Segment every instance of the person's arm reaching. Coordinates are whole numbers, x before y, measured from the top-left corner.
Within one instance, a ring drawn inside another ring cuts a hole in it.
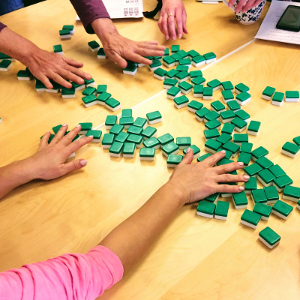
[[[168,41],[170,37],[175,41],[177,37],[182,39],[183,33],[188,34],[186,22],[187,20],[187,14],[182,0],[162,0],[163,5],[161,11],[159,20],[158,25],[161,31],[165,36]]]
[[[118,33],[117,29],[111,20],[102,1],[100,0],[70,0],[78,14],[85,28],[88,33],[96,33],[103,45],[104,51],[109,58],[123,68],[127,66],[126,60],[134,61],[138,63],[151,64],[151,60],[145,59],[144,56],[163,56],[164,54],[165,47],[159,46],[157,42],[153,41],[136,42],[122,36]]]
[[[79,126],[75,127],[71,132],[66,135],[64,135],[68,127],[67,125],[63,125],[59,131],[49,144],[48,143],[50,136],[50,132],[46,133],[41,140],[39,150],[32,156],[21,161],[17,161],[0,168],[0,199],[19,186],[36,179],[49,180],[60,177],[72,171],[83,168],[87,164],[86,160],[76,160],[66,163],[67,158],[73,153],[88,143],[94,138],[90,137],[86,137],[76,140],[73,143],[72,141],[80,131],[81,127]]]
[[[200,163],[191,164],[194,155],[191,149],[179,165],[175,169],[169,181],[161,188],[136,212],[112,231],[100,244],[108,248],[118,256],[122,262],[125,272],[129,270],[145,253],[151,245],[164,229],[173,219],[182,206],[187,203],[192,203],[215,193],[240,193],[245,187],[234,185],[218,184],[229,182],[244,182],[248,181],[249,177],[244,175],[231,175],[226,173],[243,168],[243,164],[235,162],[230,164],[214,167],[217,162],[224,157],[225,152],[219,152]]]
[[[90,79],[91,76],[79,69],[84,65],[71,59],[58,54],[49,52],[41,49],[31,42],[30,41],[14,32],[0,23],[0,51],[16,59],[28,67],[31,73],[45,84],[46,88],[52,89],[53,86],[49,79],[51,79],[65,87],[70,88],[72,87],[71,83],[65,80],[70,80],[80,84],[84,83],[83,79]]]
[[[256,6],[262,2],[264,0],[240,0],[236,6],[234,11],[237,13],[241,12],[245,13],[246,12],[250,9]],[[228,7],[231,8],[232,8],[236,1],[237,0],[230,0],[228,3]]]
[[[248,177],[241,175],[231,175],[226,173],[243,168],[242,163],[233,163],[226,165],[214,167],[217,161],[224,157],[225,152],[219,152],[200,163],[192,164],[193,153],[190,149],[183,160],[175,169],[169,181],[161,188],[138,210],[109,234],[99,245],[86,254],[68,254],[43,262],[24,266],[18,269],[0,273],[0,300],[15,300],[19,299],[26,300],[46,300],[50,299],[71,300],[93,300],[121,279],[124,270],[128,271],[143,255],[155,240],[172,220],[183,205],[202,199],[211,194],[218,192],[239,193],[244,187],[234,185],[218,184],[226,182],[247,182]]]

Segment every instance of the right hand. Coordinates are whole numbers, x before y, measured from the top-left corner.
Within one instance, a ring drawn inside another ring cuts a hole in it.
[[[105,52],[108,57],[122,68],[127,68],[127,60],[133,61],[139,63],[150,65],[152,61],[145,58],[145,56],[163,56],[165,48],[164,46],[158,46],[158,43],[154,41],[150,41],[138,42],[128,39],[119,34],[115,26],[110,19],[98,19],[92,22],[92,26],[95,32],[101,41]]]
[[[241,12],[245,13],[245,12],[261,3],[264,0],[240,0],[238,4],[236,6],[234,11],[237,13]],[[228,3],[228,7],[231,8],[232,8],[236,0],[230,0]]]
[[[182,38],[183,33],[188,34],[186,24],[187,18],[187,14],[182,0],[163,0],[163,5],[161,11],[159,20],[158,25],[161,31],[165,36],[168,41],[170,37],[175,41],[178,35],[178,38]],[[177,26],[177,34],[176,30],[175,21]]]
[[[245,175],[231,175],[226,173],[244,168],[243,163],[234,162],[229,164],[219,166],[215,166],[217,162],[225,156],[225,153],[221,151],[207,158],[203,161],[192,164],[193,156],[193,152],[191,149],[185,156],[180,164],[175,169],[167,184],[172,185],[177,189],[179,188],[184,196],[185,203],[192,203],[200,200],[214,193],[238,193],[245,189],[243,186],[236,185],[220,184],[218,183],[235,182],[248,182],[249,176]]]
[[[48,132],[42,137],[38,151],[32,156],[25,160],[27,172],[31,174],[31,180],[36,179],[49,180],[58,178],[70,172],[81,169],[87,164],[87,160],[81,159],[75,160],[70,162],[66,162],[69,156],[88,143],[92,141],[93,137],[91,136],[78,139],[72,142],[81,129],[80,125],[77,126],[65,136],[65,133],[68,128],[67,124],[64,124],[49,144],[48,141],[51,133]]]

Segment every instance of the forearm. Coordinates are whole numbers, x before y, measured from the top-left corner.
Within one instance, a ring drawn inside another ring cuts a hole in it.
[[[70,0],[72,4],[80,18],[85,28],[88,33],[94,33],[91,24],[94,20],[101,18],[110,18],[110,17],[102,1],[100,0]]]
[[[16,59],[26,65],[26,63],[30,56],[39,48],[34,44],[25,38],[14,32],[8,28],[7,27],[0,31],[0,52],[2,52]]]
[[[121,260],[125,271],[128,271],[145,253],[151,245],[169,223],[172,221],[176,214],[184,204],[186,199],[182,193],[169,183],[167,183],[161,188],[138,210],[130,217],[113,230],[100,244],[112,250]]]
[[[102,42],[102,43],[105,42],[106,37],[111,35],[114,34],[118,34],[118,32],[116,28],[111,19],[105,18],[101,18],[94,20],[91,24],[91,25],[95,33],[99,38]]]
[[[14,162],[6,166],[0,168],[0,199],[2,198],[9,193],[14,189],[21,185],[22,185],[34,179],[33,175],[29,173],[30,168],[27,167],[28,161],[28,159],[20,161]]]

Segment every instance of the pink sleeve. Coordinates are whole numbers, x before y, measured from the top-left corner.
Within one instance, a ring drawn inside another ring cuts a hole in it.
[[[123,275],[123,267],[121,261],[112,251],[105,247],[101,246],[97,246],[86,254],[68,254],[42,262],[23,266],[19,269],[13,269],[6,272],[0,273],[0,300],[93,300],[103,294],[103,292],[111,287],[121,279]]]

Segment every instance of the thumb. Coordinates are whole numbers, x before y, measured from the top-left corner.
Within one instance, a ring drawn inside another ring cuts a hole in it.
[[[63,175],[64,175],[73,171],[78,170],[82,168],[87,165],[87,161],[83,159],[78,159],[80,160],[75,160],[71,162],[67,163],[63,165]]]
[[[191,163],[193,160],[193,150],[190,148],[188,148],[187,151],[186,155],[185,155],[180,164],[186,165],[191,164]]]

